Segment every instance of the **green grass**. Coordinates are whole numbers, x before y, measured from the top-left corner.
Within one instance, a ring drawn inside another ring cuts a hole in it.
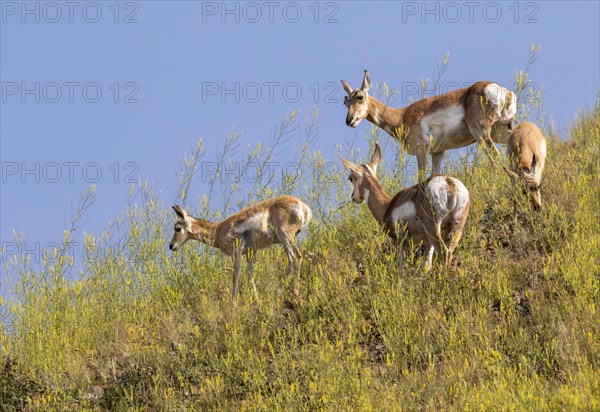
[[[176,257],[165,248],[174,220],[169,206],[160,203],[150,187],[140,186],[120,218],[100,237],[86,236],[86,254],[90,258],[74,281],[68,279],[70,261],[64,255],[35,267],[19,258],[8,269],[18,279],[13,286],[14,299],[2,302],[1,310],[13,319],[0,330],[0,410],[66,410],[315,410],[600,410],[600,109],[583,114],[562,140],[551,138],[543,189],[544,210],[536,214],[522,195],[513,193],[507,177],[478,153],[473,165],[446,165],[470,190],[473,208],[451,269],[444,270],[437,258],[432,271],[424,274],[418,258],[406,263],[402,275],[367,207],[347,203],[351,191],[344,172],[328,174],[320,154],[302,153],[305,163],[314,165],[303,182],[285,181],[315,209],[315,217],[302,241],[301,300],[290,310],[284,288],[285,255],[279,246],[260,252],[255,272],[261,303],[254,302],[246,277],[241,278],[241,295],[235,305],[230,302],[231,261],[205,247],[188,243]],[[382,175],[389,194],[399,190],[403,181],[396,168],[389,144]],[[512,215],[512,195],[522,207],[516,223]]]

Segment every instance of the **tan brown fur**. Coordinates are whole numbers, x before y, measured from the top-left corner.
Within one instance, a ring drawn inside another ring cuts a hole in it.
[[[542,205],[541,199],[540,186],[547,153],[547,147],[545,138],[542,132],[535,124],[528,122],[521,122],[514,130],[510,136],[507,147],[507,155],[511,164],[512,170],[521,181],[524,188],[531,193],[531,199],[534,206],[538,210]],[[513,178],[513,185],[517,185],[517,179]]]
[[[253,278],[254,251],[276,244],[282,244],[288,257],[288,273],[296,271],[301,260],[301,253],[296,242],[296,236],[308,223],[312,217],[312,213],[309,207],[300,200],[291,196],[285,195],[257,203],[231,215],[221,222],[216,223],[190,216],[179,206],[172,207],[179,218],[175,226],[175,231],[169,246],[171,250],[176,251],[189,240],[196,240],[219,249],[227,255],[233,257],[234,268],[232,296],[235,298],[238,292],[238,281],[241,264],[241,256],[245,255],[248,260],[248,272],[256,299],[258,297]],[[298,293],[295,285],[294,292]]]
[[[457,189],[456,185],[453,180],[453,179],[447,177],[446,180],[446,182],[450,191],[450,192],[454,197],[457,193]]]
[[[434,249],[445,257],[445,264],[449,265],[454,250],[458,244],[470,209],[469,193],[462,183],[456,179],[446,176],[434,175],[419,184],[401,190],[392,198],[388,196],[376,175],[377,164],[381,158],[381,150],[378,144],[369,165],[358,166],[340,157],[341,161],[350,173],[349,179],[353,185],[352,200],[356,203],[366,202],[374,217],[400,249],[400,267],[403,261],[402,257],[409,244],[418,244],[423,243],[430,246],[427,266],[431,266],[432,253]],[[449,204],[440,203],[440,198],[446,198]],[[445,240],[449,240],[450,244],[447,248]],[[443,196],[437,196],[441,192]]]
[[[348,95],[343,102],[349,108],[345,123],[353,128],[364,118],[384,130],[403,145],[409,154],[416,156],[421,177],[425,176],[428,152],[432,155],[433,173],[440,173],[444,152],[447,150],[466,146],[475,142],[484,145],[487,154],[494,164],[496,159],[490,154],[499,155],[494,143],[506,143],[503,138],[504,131],[512,129],[512,120],[516,106],[516,99],[513,93],[499,86],[504,98],[492,99],[485,89],[489,87],[495,88],[497,84],[487,81],[478,82],[472,85],[437,96],[423,99],[403,108],[393,108],[386,106],[368,93],[371,84],[369,74],[366,70],[361,89],[353,89],[347,82],[341,81]],[[433,130],[423,130],[423,120],[428,116],[434,116],[449,110],[457,113],[448,113],[448,119],[432,120]],[[461,121],[457,122],[455,116],[461,116]]]

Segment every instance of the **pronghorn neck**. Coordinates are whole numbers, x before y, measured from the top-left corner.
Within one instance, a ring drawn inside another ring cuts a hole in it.
[[[370,173],[366,173],[363,175],[364,189],[369,191],[366,197],[367,204],[374,217],[379,223],[383,223],[384,216],[389,206],[391,199],[387,194],[378,179]]]
[[[213,246],[215,246],[215,233],[219,223],[211,222],[207,220],[198,218],[190,217],[191,223],[191,228],[190,232],[194,235],[195,239],[203,243]]]
[[[386,131],[391,136],[396,139],[400,138],[400,129],[403,123],[406,108],[392,108],[385,105],[373,97],[369,96],[368,105],[367,120]]]

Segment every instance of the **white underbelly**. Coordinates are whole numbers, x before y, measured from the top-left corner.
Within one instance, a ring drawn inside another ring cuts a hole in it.
[[[454,106],[449,108],[438,110],[431,114],[424,116],[421,122],[421,128],[423,133],[423,137],[430,141],[432,151],[443,150],[466,146],[474,141],[468,130],[464,121],[465,109],[461,106]]]

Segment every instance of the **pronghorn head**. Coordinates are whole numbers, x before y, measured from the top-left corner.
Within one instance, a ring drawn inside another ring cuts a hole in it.
[[[523,195],[530,191],[531,195],[531,199],[535,210],[540,210],[542,206],[540,190],[540,183],[537,179],[534,173],[533,173],[527,168],[523,168],[520,173],[523,186]]]
[[[360,89],[354,90],[348,83],[343,80],[341,82],[345,91],[349,94],[344,99],[344,104],[348,109],[346,120],[347,125],[353,128],[359,124],[361,120],[367,117],[368,109],[368,91],[371,85],[370,76],[366,69],[364,72],[364,78]]]
[[[174,233],[171,241],[169,245],[170,250],[175,251],[179,250],[180,247],[190,239],[195,239],[194,235],[191,231],[191,226],[192,226],[190,218],[185,210],[180,206],[177,205],[172,207],[176,214],[178,219],[174,227]]]
[[[359,204],[367,200],[371,189],[369,181],[371,178],[377,179],[376,172],[378,164],[381,159],[381,150],[378,144],[376,144],[374,152],[371,159],[368,164],[365,164],[358,166],[340,156],[339,157],[346,169],[350,172],[349,179],[353,186],[353,191],[351,196],[352,202]]]

